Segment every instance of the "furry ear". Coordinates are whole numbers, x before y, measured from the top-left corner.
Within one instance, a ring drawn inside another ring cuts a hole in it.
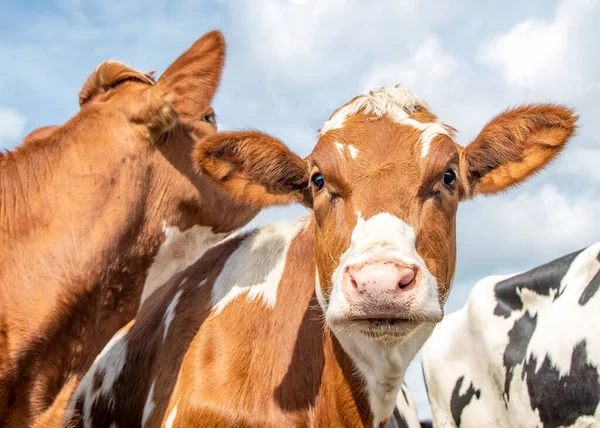
[[[545,167],[557,156],[575,132],[577,117],[572,110],[564,106],[548,104],[532,104],[509,110],[497,116],[486,125],[475,140],[463,150],[463,160],[468,182],[464,197],[471,197],[477,194],[494,194],[519,184]]]
[[[193,156],[198,172],[211,178],[217,185],[237,199],[256,207],[262,208],[274,205],[284,205],[297,202],[309,207],[312,203],[309,185],[308,168],[305,162],[274,137],[255,131],[217,133],[203,139],[197,144]]]
[[[126,81],[136,81],[152,85],[156,82],[153,76],[154,72],[144,73],[131,68],[123,63],[116,61],[103,61],[88,78],[82,88],[79,94],[79,103],[80,107],[94,98],[115,88],[119,85]]]
[[[208,109],[218,88],[225,60],[226,44],[222,33],[218,31],[211,31],[195,42],[191,47],[172,63],[159,79],[154,89],[158,92],[159,96],[170,104],[179,121],[186,125],[192,125],[201,118],[203,113]]]

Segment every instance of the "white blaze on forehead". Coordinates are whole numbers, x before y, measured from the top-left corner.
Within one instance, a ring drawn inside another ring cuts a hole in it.
[[[163,228],[165,235],[165,239],[158,251],[148,272],[144,287],[140,306],[154,291],[165,283],[175,274],[188,267],[201,257],[211,247],[225,238],[229,234],[225,233],[214,233],[211,227],[196,225],[182,232],[178,227],[168,227],[163,221]]]
[[[176,307],[183,292],[183,288],[177,292],[167,308],[164,318],[163,342],[165,341],[167,336],[170,325],[174,318],[175,314]]]
[[[134,322],[130,322],[115,334],[96,358],[94,362],[79,384],[69,403],[67,411],[68,421],[74,416],[75,406],[79,399],[85,399],[83,413],[83,418],[84,426],[91,426],[92,416],[92,410],[95,406],[96,401],[101,397],[108,398],[109,407],[113,405],[112,390],[114,383],[120,375],[125,365],[128,349],[126,335]],[[103,375],[102,382],[97,389],[94,384],[94,378],[97,373]]]
[[[212,304],[216,315],[230,302],[245,292],[247,300],[261,299],[270,309],[275,306],[278,286],[282,276],[291,242],[304,227],[309,217],[291,222],[269,225],[255,231],[245,238],[240,245],[229,258],[212,288]]]
[[[410,91],[397,86],[392,88],[383,88],[357,98],[340,109],[325,123],[320,132],[321,136],[331,130],[342,128],[347,118],[362,111],[366,114],[372,114],[378,117],[387,115],[396,122],[404,125],[411,126],[421,131],[420,141],[421,145],[421,157],[425,157],[429,151],[432,140],[439,135],[452,136],[444,124],[439,120],[429,123],[423,123],[411,118],[410,115],[420,110],[425,110],[433,114],[428,104],[422,99]]]
[[[341,156],[343,157],[347,156],[347,152],[351,158],[354,159],[358,156],[359,152],[359,150],[354,146],[350,144],[343,144],[338,142],[334,142],[334,144],[338,151]]]

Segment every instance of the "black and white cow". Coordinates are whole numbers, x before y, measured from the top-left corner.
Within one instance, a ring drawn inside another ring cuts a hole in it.
[[[416,405],[412,395],[405,384],[402,384],[396,402],[396,407],[386,427],[387,428],[431,428],[432,426],[430,421],[420,421],[418,415]]]
[[[460,310],[447,316],[436,328],[422,351],[423,368],[435,427],[585,427],[600,426],[600,292],[600,242],[587,248],[521,274],[488,277],[476,284],[466,305]]]

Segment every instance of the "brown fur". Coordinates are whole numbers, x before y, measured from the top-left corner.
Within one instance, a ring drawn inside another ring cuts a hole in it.
[[[518,159],[531,171],[539,169],[552,158],[529,153],[529,134],[521,134],[513,123],[528,119],[528,110],[515,110],[497,118],[484,129],[471,149],[463,149],[446,136],[435,137],[428,155],[422,159],[417,129],[396,123],[386,116],[377,118],[361,113],[345,120],[343,128],[326,132],[304,162],[274,138],[254,132],[230,133],[205,138],[195,153],[198,170],[212,178],[220,187],[249,203],[260,207],[299,200],[313,209],[308,224],[292,239],[273,309],[266,306],[261,299],[249,300],[243,293],[216,314],[212,310],[211,291],[227,260],[247,236],[218,245],[184,274],[175,276],[140,312],[135,325],[124,338],[128,351],[123,373],[109,395],[96,402],[93,417],[95,425],[138,426],[151,384],[155,382],[154,409],[147,426],[163,426],[176,406],[175,427],[200,426],[278,427],[283,426],[373,426],[373,417],[361,376],[325,321],[323,312],[315,297],[315,274],[318,267],[319,285],[327,300],[331,286],[331,274],[338,266],[341,254],[348,248],[359,210],[364,219],[386,211],[412,226],[416,234],[416,249],[438,282],[439,306],[446,302],[456,260],[455,218],[459,201],[488,176],[464,172],[481,170],[480,165],[496,165],[484,171],[491,174]],[[166,309],[178,291],[182,293],[165,342],[161,336]],[[538,126],[536,132],[544,137],[545,145],[562,146],[571,133],[549,132]],[[308,198],[302,188],[316,172],[323,174],[326,185],[321,191],[311,184]],[[353,145],[359,153],[355,159],[340,154],[333,142]],[[457,171],[457,183],[449,189],[443,183],[443,175],[449,168]],[[243,255],[258,263],[269,263],[260,257],[260,247]],[[560,115],[562,106],[543,114]],[[508,135],[507,139],[490,138],[491,135]],[[81,396],[72,401],[83,408]],[[432,120],[434,116],[420,115],[421,120]],[[554,120],[548,120],[546,129],[554,127]],[[513,149],[500,147],[506,144],[516,145]],[[235,272],[241,279],[247,273]]]
[[[156,84],[148,74],[140,73],[120,63],[105,62],[90,76],[80,94],[81,110],[62,126],[42,128],[31,133],[15,151],[0,155],[0,426],[27,426],[53,404],[61,408],[79,375],[83,374],[112,335],[136,315],[148,269],[159,247],[164,241],[163,223],[185,230],[197,224],[211,226],[215,232],[228,232],[246,224],[258,210],[234,200],[207,179],[194,173],[191,156],[193,146],[199,138],[215,133],[215,125],[202,119],[211,110],[210,103],[219,83],[225,52],[225,43],[220,32],[210,32],[200,39],[172,65]]]
[[[99,95],[114,89],[119,85],[128,81],[139,82],[151,85],[155,83],[153,72],[149,73],[144,73],[134,70],[126,65],[115,61],[106,61],[96,68],[86,81],[79,95],[79,105],[82,106],[86,103],[89,102]]]
[[[542,169],[563,149],[564,143],[574,135],[577,118],[572,111],[566,107],[548,104],[526,105],[507,111],[493,119],[466,150],[469,159],[467,169],[470,182],[469,191],[472,197],[477,193],[492,194],[516,185]]]

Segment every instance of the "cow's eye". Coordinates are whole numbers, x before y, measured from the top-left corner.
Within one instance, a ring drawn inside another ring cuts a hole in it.
[[[311,180],[315,187],[319,190],[320,190],[324,187],[325,183],[324,177],[319,173],[315,173],[311,178]]]
[[[453,170],[449,169],[444,173],[443,180],[444,184],[451,189],[454,185],[456,181],[456,174]]]
[[[211,124],[214,126],[216,126],[216,119],[215,114],[214,112],[210,112],[203,117],[202,120]]]

